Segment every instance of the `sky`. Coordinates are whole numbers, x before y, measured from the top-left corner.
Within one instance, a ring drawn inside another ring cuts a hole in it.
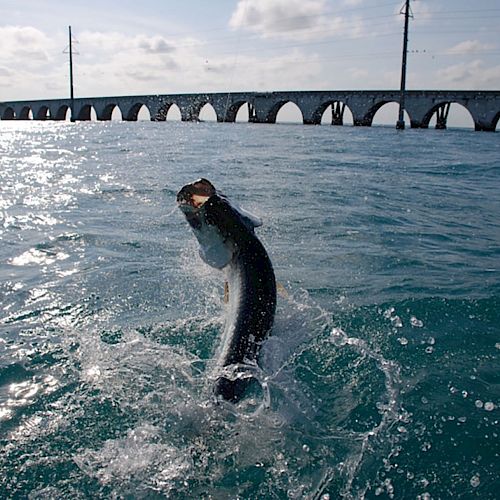
[[[68,55],[63,52],[68,44],[68,25],[72,25],[76,53],[74,60],[75,96],[89,96],[232,91],[398,89],[399,85],[404,17],[400,14],[404,1],[374,0],[115,0],[0,0],[0,101],[67,97],[69,93],[68,76]],[[410,22],[407,89],[500,89],[500,3],[496,0],[411,0],[413,17]]]

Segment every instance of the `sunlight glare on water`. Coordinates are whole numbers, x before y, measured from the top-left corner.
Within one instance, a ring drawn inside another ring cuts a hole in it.
[[[195,123],[82,123],[0,122],[0,130],[0,444],[0,490],[6,498],[138,498],[495,498],[497,489],[499,311],[500,201],[497,135],[459,131],[406,130],[403,134],[387,128]],[[273,333],[262,346],[261,363],[252,372],[257,382],[238,405],[213,400],[214,358],[224,323],[223,275],[202,263],[194,237],[174,202],[179,187],[200,177],[209,178],[226,196],[265,221],[256,231],[269,253],[281,288]]]

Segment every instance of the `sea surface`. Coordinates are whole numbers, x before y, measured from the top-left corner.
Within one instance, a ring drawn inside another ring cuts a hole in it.
[[[500,496],[500,135],[460,130],[447,131],[288,125],[123,122],[85,123],[0,122],[0,498],[56,499],[135,498],[275,499],[304,498],[328,500],[337,498],[492,499]],[[174,200],[179,187],[203,175],[235,202],[264,220],[257,232],[271,256],[281,290],[273,333],[263,345],[257,388],[238,405],[214,402],[212,391],[214,357],[224,322],[223,274],[206,266],[199,257],[196,241]]]

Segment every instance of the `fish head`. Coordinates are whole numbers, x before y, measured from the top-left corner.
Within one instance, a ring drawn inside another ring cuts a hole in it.
[[[188,184],[187,184],[181,188],[177,195],[177,202],[179,207],[186,215],[193,214],[199,211],[210,197],[216,194],[216,190],[212,183],[206,179],[202,178]]]
[[[207,216],[208,200],[218,194],[212,183],[206,179],[202,178],[184,186],[180,190],[177,195],[177,205],[184,214],[200,245],[199,252],[203,261],[214,268],[221,269],[230,263],[234,252],[232,242],[226,240],[215,221]]]

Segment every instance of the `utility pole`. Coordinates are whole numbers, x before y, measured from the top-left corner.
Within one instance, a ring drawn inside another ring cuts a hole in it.
[[[71,26],[69,26],[69,61],[70,83],[70,90],[71,112],[71,122],[75,122],[76,120],[74,112],[74,99],[73,76],[73,62],[72,55],[73,57],[72,45],[72,41]]]
[[[405,103],[406,81],[407,50],[408,46],[408,34],[410,11],[410,0],[405,0],[404,14],[405,16],[404,32],[403,45],[402,59],[401,80],[400,95],[399,106],[399,115],[397,123],[396,128],[400,130],[404,130],[405,126],[404,117]]]

